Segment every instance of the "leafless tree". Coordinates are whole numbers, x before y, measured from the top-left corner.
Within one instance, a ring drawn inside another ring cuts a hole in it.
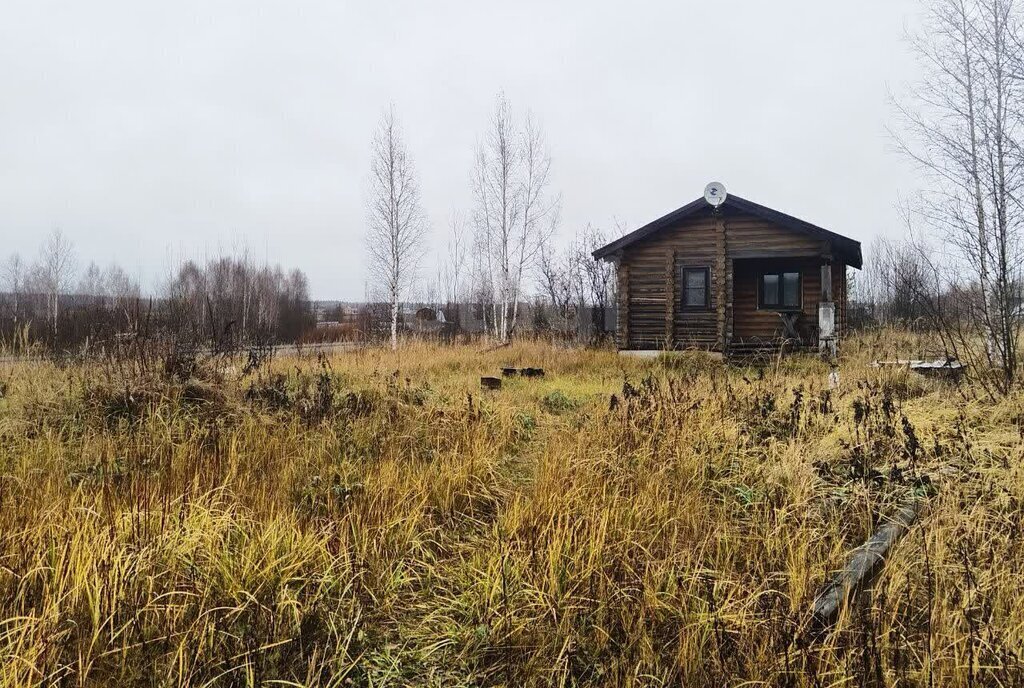
[[[543,245],[538,262],[539,281],[544,300],[549,303],[560,322],[562,329],[567,329],[580,303],[583,292],[582,274],[578,260],[579,254],[573,245],[562,251],[557,250],[550,241],[546,241]]]
[[[463,296],[469,246],[465,219],[461,213],[456,213],[451,220],[451,230],[447,246],[447,251],[440,271],[439,280],[443,293],[448,305],[457,308]]]
[[[615,266],[607,261],[593,259],[593,252],[608,243],[606,235],[598,228],[588,225],[577,244],[580,253],[579,258],[580,270],[584,279],[589,300],[593,307],[594,327],[596,333],[603,334],[606,314],[615,297]]]
[[[20,255],[16,253],[10,256],[4,265],[2,273],[4,288],[11,296],[12,302],[12,314],[14,322],[18,323],[20,300],[25,289],[27,276],[24,263]]]
[[[472,178],[475,206],[473,217],[480,293],[489,294],[493,333],[500,341],[507,341],[515,328],[524,280],[539,258],[546,236],[552,232],[558,217],[558,201],[547,196],[551,161],[541,130],[529,115],[521,127],[516,124],[504,95],[499,95],[489,130],[477,150],[476,163]]]
[[[57,333],[59,301],[61,295],[67,292],[75,272],[75,255],[73,246],[60,229],[54,229],[46,238],[40,250],[39,261],[35,270],[37,279],[47,299],[47,310],[54,337]]]
[[[310,307],[309,281],[305,273],[298,269],[292,269],[282,280],[278,295],[277,329],[279,336],[291,340],[295,340],[307,329],[312,325],[314,320]]]
[[[215,328],[206,297],[208,292],[206,271],[193,260],[186,260],[179,265],[176,270],[168,276],[165,288],[165,301],[167,305],[169,326],[179,340],[190,339],[197,343]]]
[[[265,265],[252,271],[249,290],[251,294],[248,303],[252,312],[250,318],[257,332],[267,332],[272,330],[279,317],[280,307],[278,300],[279,285],[283,282],[284,277],[280,267],[272,267]]]
[[[102,269],[94,262],[90,262],[81,276],[79,280],[78,293],[83,296],[98,297],[101,301],[106,295],[106,284],[104,275]]]
[[[138,281],[117,264],[111,264],[104,272],[104,292],[116,302],[122,300],[137,299],[141,297],[141,289]]]
[[[851,300],[868,309],[872,320],[882,325],[899,325],[907,327],[917,327],[924,323],[932,327],[928,314],[928,304],[922,303],[924,299],[934,302],[941,296],[934,288],[942,286],[934,281],[936,275],[930,266],[935,262],[933,256],[925,256],[919,246],[909,241],[895,241],[882,237],[875,237],[866,253],[864,267],[856,283],[856,293],[851,295]]]
[[[544,242],[538,264],[538,279],[544,299],[552,306],[563,327],[568,328],[574,319],[578,337],[589,331],[594,339],[603,335],[606,309],[611,305],[614,297],[614,266],[604,261],[595,261],[592,256],[593,251],[607,243],[603,232],[589,224],[562,250],[556,249],[550,240]],[[589,310],[592,322],[587,323],[577,320]]]
[[[368,203],[368,219],[367,240],[370,274],[375,286],[383,291],[390,306],[390,337],[392,349],[397,349],[399,311],[401,300],[415,279],[418,268],[421,250],[427,231],[427,223],[421,207],[419,186],[413,162],[409,155],[392,106],[382,117],[372,143],[371,176]]]
[[[943,281],[941,292],[957,292],[963,307],[957,311],[969,320],[973,328],[959,323],[955,329],[969,338],[980,335],[985,339],[984,357],[989,365],[1001,371],[998,388],[1005,393],[1012,387],[1017,373],[1019,353],[1022,249],[1021,240],[1022,213],[1021,192],[1024,188],[1024,158],[1021,147],[1021,130],[1024,119],[1024,57],[1020,16],[1014,0],[932,0],[928,7],[927,24],[912,42],[927,73],[908,101],[897,105],[905,126],[895,136],[898,146],[928,174],[929,186],[907,208],[910,224],[919,230],[918,236],[938,246],[943,260],[933,265]],[[922,256],[929,248],[917,243]]]
[[[141,290],[139,282],[118,265],[112,263],[104,272],[103,278],[104,284],[103,289],[108,301],[109,307],[114,313],[123,318],[123,326],[130,332],[138,327],[137,319],[141,298]]]

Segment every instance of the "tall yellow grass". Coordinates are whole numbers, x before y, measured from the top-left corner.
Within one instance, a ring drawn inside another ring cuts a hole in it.
[[[125,375],[103,365],[6,364],[0,376],[0,685],[320,686],[1021,685],[1024,626],[1022,525],[1024,408],[1019,395],[991,403],[940,382],[866,365],[894,340],[862,339],[848,343],[839,388],[830,390],[826,365],[798,356],[757,368],[729,368],[696,354],[646,361],[621,358],[613,352],[523,344],[490,352],[412,344],[396,352],[370,349],[318,358],[279,358],[253,375],[208,367],[189,380],[171,380],[158,371]],[[878,583],[825,634],[808,633],[808,611],[817,589],[898,504],[913,493],[929,496],[926,514],[895,550]],[[480,392],[477,379],[506,364],[544,367],[542,380],[512,379],[498,392]]]

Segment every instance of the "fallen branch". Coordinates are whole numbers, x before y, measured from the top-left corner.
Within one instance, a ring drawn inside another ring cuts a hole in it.
[[[871,584],[880,571],[891,548],[907,531],[917,519],[923,505],[923,499],[913,497],[902,506],[893,519],[884,525],[862,545],[852,552],[843,570],[836,574],[830,582],[819,594],[813,603],[812,626],[818,632],[834,624],[846,603]]]

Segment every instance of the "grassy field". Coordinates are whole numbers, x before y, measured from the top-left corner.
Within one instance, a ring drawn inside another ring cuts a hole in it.
[[[849,341],[835,390],[830,388],[827,365],[798,356],[757,368],[729,368],[696,354],[646,361],[621,358],[611,351],[565,349],[526,343],[490,352],[412,344],[399,351],[365,350],[324,357],[282,358],[249,372],[242,361],[179,365],[6,363],[0,371],[0,685],[291,686],[546,686],[550,685],[1009,686],[1024,682],[1024,550],[1022,546],[1024,396],[992,401],[905,371],[871,369],[869,360],[913,347],[890,334]],[[818,589],[846,557],[913,493],[928,500],[924,516],[898,546],[877,584],[825,635],[808,634],[809,609]],[[544,379],[512,379],[498,392],[480,392],[479,379],[504,365],[543,366]]]

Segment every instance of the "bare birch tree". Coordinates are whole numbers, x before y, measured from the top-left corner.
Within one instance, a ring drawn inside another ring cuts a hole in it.
[[[138,326],[134,319],[138,312],[141,295],[141,288],[137,280],[129,275],[120,265],[112,264],[104,271],[105,292],[110,301],[111,310],[122,315],[124,319],[124,325],[129,332]]]
[[[1014,0],[934,0],[929,4],[926,27],[912,42],[927,73],[906,104],[897,104],[905,126],[895,137],[900,148],[928,174],[929,186],[907,207],[910,224],[943,249],[944,264],[935,266],[943,276],[943,291],[955,291],[962,299],[960,312],[974,324],[969,328],[958,325],[957,331],[985,339],[982,358],[991,367],[1001,370],[998,386],[1004,393],[1011,388],[1018,373],[1022,250],[1021,241],[1022,213],[1021,192],[1024,188],[1024,156],[1021,149],[1021,128],[1024,123],[1024,57],[1020,19]],[[960,350],[968,352],[972,347],[964,340]]]
[[[439,280],[448,306],[457,307],[462,297],[465,286],[465,278],[468,249],[468,239],[464,217],[456,212],[451,221],[451,231],[447,246],[447,251],[440,272]]]
[[[26,285],[26,268],[20,255],[16,253],[10,256],[4,265],[2,274],[4,282],[4,289],[11,295],[12,301],[12,314],[14,322],[17,323],[19,319],[20,305],[20,301]]]
[[[82,274],[79,281],[77,290],[80,296],[94,297],[101,302],[106,295],[106,283],[102,269],[92,260]]]
[[[392,106],[382,117],[372,143],[371,173],[368,206],[368,219],[367,240],[370,276],[376,287],[383,291],[390,306],[390,338],[392,350],[397,349],[399,311],[401,300],[415,280],[422,248],[427,231],[427,223],[421,207],[420,192],[413,162],[408,153]]]
[[[57,333],[59,299],[68,289],[75,272],[75,258],[73,246],[60,229],[54,229],[48,236],[41,247],[39,261],[36,267],[36,275],[47,299],[47,310],[54,337]]]
[[[529,115],[522,126],[517,126],[506,98],[499,94],[489,130],[478,147],[473,175],[475,248],[479,258],[478,265],[482,282],[480,291],[491,295],[490,309],[492,333],[502,342],[508,341],[516,326],[524,280],[537,263],[546,236],[550,234],[558,218],[558,201],[547,196],[551,159],[541,131]]]

